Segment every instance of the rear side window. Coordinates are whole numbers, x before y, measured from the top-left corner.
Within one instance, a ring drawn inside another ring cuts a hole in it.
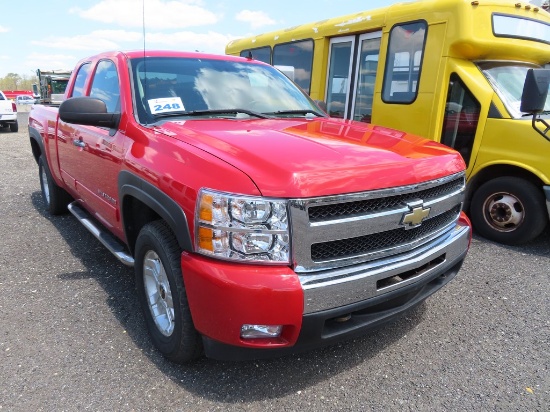
[[[277,45],[273,48],[273,59],[272,64],[275,66],[282,66],[288,69],[292,68],[293,74],[294,75],[290,76],[299,87],[308,94],[310,93],[312,67],[313,61],[313,40],[310,39]]]
[[[271,48],[269,47],[261,47],[263,48],[249,49],[241,51],[240,56],[248,58],[251,55],[253,59],[269,64],[271,63]]]
[[[84,88],[87,77],[90,70],[91,64],[87,63],[82,65],[79,69],[76,77],[74,86],[70,97],[78,97],[84,95]]]
[[[383,101],[387,103],[411,103],[415,100],[417,96],[427,31],[427,23],[424,21],[418,21],[404,24],[396,25],[392,28],[390,34],[388,52],[386,61],[382,94]]]

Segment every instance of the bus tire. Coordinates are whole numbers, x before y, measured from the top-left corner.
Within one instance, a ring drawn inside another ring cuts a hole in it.
[[[141,229],[136,242],[135,255],[135,270],[137,294],[142,308],[148,330],[154,345],[167,359],[176,363],[187,363],[199,357],[202,353],[202,339],[194,327],[183,281],[181,266],[181,250],[175,236],[167,224],[162,219],[147,224]]]
[[[505,176],[490,180],[478,188],[473,195],[470,207],[470,216],[475,232],[488,239],[500,243],[510,245],[519,245],[535,239],[545,228],[548,222],[548,216],[545,205],[545,199],[542,192],[531,182],[521,178],[509,176]]]

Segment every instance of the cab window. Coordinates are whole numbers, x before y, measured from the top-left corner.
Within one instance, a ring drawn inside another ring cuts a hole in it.
[[[85,83],[89,72],[91,67],[91,63],[86,63],[81,66],[78,70],[75,81],[71,96],[68,97],[76,97],[83,96],[85,91],[84,90]]]
[[[96,71],[93,80],[90,93],[90,97],[98,98],[106,103],[108,113],[119,111],[120,91],[118,76],[115,64],[110,60],[103,60],[98,63]]]

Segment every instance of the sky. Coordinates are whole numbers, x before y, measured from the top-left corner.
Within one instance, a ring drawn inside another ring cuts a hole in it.
[[[224,54],[226,44],[233,39],[285,28],[333,17],[385,6],[398,2],[398,0],[282,0],[273,1],[256,0],[18,0],[1,0],[3,5],[0,20],[0,77],[5,77],[9,72],[31,78],[37,70],[72,69],[80,59],[108,50],[143,50],[145,33],[145,48],[191,51]]]

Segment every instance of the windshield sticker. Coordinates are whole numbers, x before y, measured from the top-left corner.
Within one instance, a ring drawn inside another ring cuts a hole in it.
[[[149,107],[152,114],[156,114],[169,112],[180,111],[185,111],[185,108],[180,97],[168,97],[170,98],[165,98],[149,99],[148,102]]]

